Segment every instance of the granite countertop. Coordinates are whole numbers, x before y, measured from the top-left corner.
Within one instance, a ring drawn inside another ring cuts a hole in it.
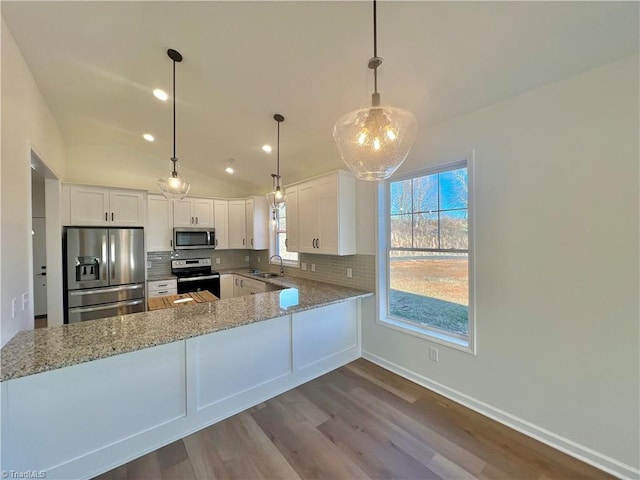
[[[260,280],[286,288],[282,290],[226,299],[213,302],[114,317],[43,329],[20,331],[0,350],[1,364],[0,381],[5,381],[168,343],[257,322],[356,298],[371,296],[371,292],[293,277],[287,276]],[[257,278],[247,273],[248,269],[225,272],[243,274],[250,278]]]
[[[173,280],[177,278],[174,274],[168,273],[165,274],[149,275],[147,279],[147,282],[152,281]]]

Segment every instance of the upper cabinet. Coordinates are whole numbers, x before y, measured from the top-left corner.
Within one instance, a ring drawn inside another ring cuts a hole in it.
[[[145,233],[147,247],[147,251],[169,251],[173,249],[173,219],[172,202],[168,200],[162,195],[152,194],[148,194],[147,199],[147,213],[148,211]]]
[[[229,200],[228,205],[228,233],[229,249],[247,249],[246,238],[246,210],[245,200]]]
[[[255,196],[245,200],[245,212],[247,244],[246,248],[257,250],[269,249],[268,224],[268,207],[266,197]]]
[[[212,199],[198,198],[186,198],[182,200],[175,200],[173,205],[174,227],[193,227],[214,228],[214,202]]]
[[[143,191],[126,189],[118,189],[76,185],[64,186],[68,188],[70,208],[69,225],[86,226],[144,226],[145,210],[145,201],[146,195]],[[66,199],[66,194],[62,197]]]
[[[215,240],[215,248],[220,250],[229,248],[229,232],[228,234],[229,210],[228,201],[224,200],[214,200]]]
[[[344,171],[340,171],[324,176],[287,188],[288,201],[287,206],[287,250],[308,253],[338,255],[351,255],[356,253],[355,206],[355,180],[352,175]],[[297,205],[291,201],[291,194],[297,201]]]
[[[286,187],[286,193],[287,197],[286,202],[286,235],[285,244],[288,251],[295,252],[299,252],[299,190],[297,184],[296,186]]]

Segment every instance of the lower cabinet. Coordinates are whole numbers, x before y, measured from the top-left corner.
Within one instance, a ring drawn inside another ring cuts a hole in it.
[[[1,383],[2,461],[2,471],[42,471],[47,479],[92,478],[125,462],[269,399],[360,357],[358,298],[339,303],[171,343],[8,381]]]
[[[221,299],[232,298],[234,295],[234,283],[235,275],[231,274],[222,274],[220,278],[220,289]]]
[[[167,295],[177,295],[177,279],[171,279],[167,280],[149,281],[147,283],[147,298],[166,296]]]

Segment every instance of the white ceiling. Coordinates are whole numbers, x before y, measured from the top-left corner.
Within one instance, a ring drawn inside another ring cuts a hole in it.
[[[221,177],[248,191],[263,192],[271,186],[270,174],[275,170],[275,151],[269,156],[259,149],[265,143],[276,144],[275,112],[286,116],[281,132],[281,169],[285,184],[342,166],[331,135],[334,121],[344,113],[368,105],[373,80],[365,65],[372,54],[371,2],[1,2],[2,14],[58,123],[67,148],[116,146],[158,159],[150,176],[156,178],[167,170],[171,151],[171,103],[158,102],[150,93],[156,86],[171,91],[171,62],[166,55],[167,47],[179,50],[185,58],[177,67],[177,154],[184,168],[211,178]],[[378,2],[378,49],[385,62],[380,72],[379,85],[383,102],[414,111],[422,128],[559,79],[638,52],[638,2]],[[229,178],[223,172],[227,158],[234,157],[237,174]],[[157,140],[152,145],[141,138],[143,132],[153,133]]]

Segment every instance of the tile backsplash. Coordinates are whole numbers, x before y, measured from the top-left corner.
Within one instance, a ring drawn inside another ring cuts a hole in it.
[[[307,269],[288,267],[284,266],[285,274],[303,278],[371,291],[375,291],[375,255],[357,255],[341,256],[306,254],[302,253],[300,257],[300,265],[305,262]],[[169,274],[171,270],[170,261],[174,259],[191,258],[212,258],[212,269],[217,270],[225,270],[239,268],[254,268],[264,271],[279,272],[279,264],[268,265],[270,255],[268,250],[251,251],[247,250],[185,250],[170,252],[147,252],[148,276]],[[347,277],[347,268],[352,269],[352,278]],[[315,265],[315,273],[311,268]],[[215,263],[218,258],[221,263]]]
[[[251,264],[252,251],[244,250],[184,250],[180,251],[147,252],[148,275],[151,276],[167,274],[171,272],[171,260],[176,259],[203,258],[212,258],[212,268],[215,270],[224,270],[238,268],[250,268]],[[216,263],[218,258],[221,263]]]
[[[303,278],[371,291],[375,291],[375,255],[356,255],[340,256],[309,254],[300,253],[300,267],[296,268],[284,266],[285,274]],[[279,264],[268,265],[269,251],[253,251],[251,267],[266,271],[279,272]],[[352,278],[347,277],[347,268],[352,269]],[[306,263],[306,270],[302,269],[302,263]],[[315,273],[311,268],[315,264]]]

